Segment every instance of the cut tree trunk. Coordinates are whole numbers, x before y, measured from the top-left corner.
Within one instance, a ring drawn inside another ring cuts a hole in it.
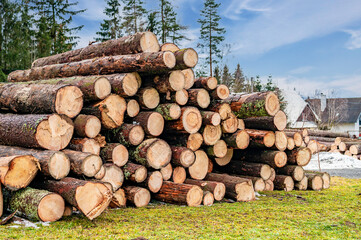
[[[226,142],[229,148],[240,149],[245,149],[249,146],[250,140],[249,134],[244,130],[238,130],[236,133],[224,135],[223,138]]]
[[[116,74],[108,75],[103,76],[106,77],[109,82],[110,83],[112,92],[119,95],[123,97],[131,97],[135,95],[140,87],[140,85],[138,82],[137,76],[135,74],[131,73],[124,73],[120,74]]]
[[[306,173],[305,176],[307,177],[308,181],[308,188],[309,190],[313,190],[317,191],[322,190],[323,186],[323,180],[321,176],[316,174],[310,174]]]
[[[217,112],[220,114],[221,118],[221,120],[223,120],[227,119],[232,112],[231,106],[227,103],[216,102],[214,101],[212,102],[211,102],[208,108],[208,110],[212,111]]]
[[[186,90],[191,88],[192,87],[193,87],[195,80],[195,76],[194,71],[190,68],[188,69],[186,69],[182,70],[183,75],[184,73],[185,78],[185,82],[184,89],[186,89]]]
[[[157,112],[161,114],[166,121],[176,120],[180,118],[181,114],[181,109],[179,105],[175,103],[169,103],[165,104],[161,104],[154,110]]]
[[[238,129],[240,130],[244,130],[245,128],[244,120],[242,119],[238,119]]]
[[[195,155],[193,151],[188,148],[179,146],[171,146],[172,154],[172,158],[171,162],[176,166],[180,166],[186,168],[190,167],[195,161]]]
[[[72,137],[74,129],[72,121],[67,116],[55,114],[49,115],[37,115],[33,114],[29,115],[4,114],[0,114],[0,144],[25,147],[30,148],[42,148],[52,150],[60,150],[66,147],[70,141]]]
[[[224,184],[226,188],[226,196],[236,200],[237,201],[251,201],[255,199],[255,194],[252,182],[251,180],[234,176],[229,176],[231,175],[225,174],[210,173],[206,176],[205,180],[209,181],[213,181],[220,182]]]
[[[224,198],[226,192],[226,188],[224,184],[220,182],[212,181],[207,181],[191,179],[186,179],[185,182],[187,184],[199,186],[205,192],[207,191],[212,192],[215,200],[220,201]]]
[[[287,150],[293,150],[295,147],[295,143],[293,138],[289,137],[287,137]]]
[[[280,151],[270,150],[264,150],[260,151],[256,149],[254,150],[249,150],[237,151],[234,155],[234,159],[250,162],[263,163],[267,164],[272,167],[274,168],[278,167],[279,168],[285,166],[287,162],[287,157],[286,153]]]
[[[176,167],[175,169],[174,167],[172,181],[175,183],[184,183],[184,182],[186,178],[186,171],[184,167]]]
[[[89,115],[93,115],[97,117],[102,120],[101,121],[103,126],[108,129],[112,129],[120,126],[123,124],[124,116],[127,104],[126,103],[125,99],[117,95],[113,94],[106,98],[102,101],[97,103],[94,105],[83,108],[82,113],[85,114]]]
[[[230,104],[233,112],[235,113],[238,118],[258,117],[267,116],[274,116],[280,109],[279,99],[278,99],[277,95],[272,92],[256,92],[254,93],[246,93],[248,94],[241,93],[237,93],[231,94],[229,98],[225,99],[224,101]]]
[[[202,124],[202,117],[200,112],[197,108],[193,107],[182,107],[181,110],[181,115],[179,119],[174,121],[170,121],[166,122],[166,126],[165,126],[167,133],[177,132],[188,133],[196,133],[201,128]]]
[[[182,71],[178,70],[176,71],[171,71],[165,74],[154,76],[156,77],[150,77],[153,79],[147,79],[143,82],[147,85],[150,85],[155,87],[160,93],[174,92],[182,90],[185,86],[185,77]]]
[[[185,184],[180,184],[167,181],[165,181],[162,186],[159,192],[155,194],[154,193],[154,198],[157,200],[169,203],[184,205],[193,206],[199,206],[202,202],[203,196],[203,192],[201,188],[197,186],[193,185]]]
[[[126,200],[127,200],[125,195],[125,191],[122,189],[118,189],[117,191],[113,193],[113,196],[109,206],[113,208],[125,208],[126,206]]]
[[[227,153],[227,145],[225,141],[223,140],[219,140],[212,146],[210,146],[206,148],[207,155],[210,157],[215,158],[224,158]]]
[[[349,134],[347,133],[338,133],[330,131],[318,130],[308,130],[308,135],[313,136],[323,137],[334,138],[341,137],[348,138],[349,136]]]
[[[128,147],[131,146],[136,146],[140,144],[144,139],[145,134],[143,129],[141,126],[133,124],[122,124],[121,126],[115,129],[113,129],[107,132],[107,140],[110,142],[118,142]]]
[[[160,51],[168,51],[175,52],[181,49],[175,44],[173,43],[164,43],[162,46],[161,44]]]
[[[100,132],[101,128],[101,124],[100,120],[96,117],[91,115],[89,115],[79,114],[74,121],[74,127],[76,135],[83,137],[93,138],[97,136]]]
[[[101,168],[102,164],[102,160],[98,155],[76,151],[66,149],[62,151],[68,156],[71,164],[71,171],[77,175],[84,175],[88,177],[93,177],[98,173]]]
[[[164,182],[165,181],[169,181],[167,180],[171,179],[173,171],[173,168],[171,163],[170,163],[164,167],[160,169],[161,174],[162,174]]]
[[[198,55],[196,51],[194,49],[190,48],[184,48],[186,49],[181,49],[174,52],[174,53],[176,60],[176,64],[175,69],[179,69],[181,70],[195,67],[198,61]]]
[[[253,129],[259,129],[273,131],[280,131],[284,130],[287,124],[287,118],[284,112],[280,110],[276,114],[276,115],[272,117],[268,116],[258,117],[252,117],[243,119],[246,128]]]
[[[143,52],[158,52],[160,48],[157,38],[154,33],[148,32],[140,32],[133,35],[123,37],[118,39],[110,40],[101,43],[90,45],[86,47],[47,57],[37,59],[33,62],[32,67],[37,67],[54,64],[79,61],[87,59],[97,58],[105,56],[121,55],[128,54],[133,54]]]
[[[291,191],[294,189],[294,182],[292,178],[293,177],[282,175],[276,175],[274,182],[274,188],[278,190]]]
[[[231,162],[233,155],[233,151],[234,153],[233,149],[229,149],[231,148],[227,149],[226,155],[224,157],[218,158],[214,158],[214,161],[218,164],[216,165],[223,166],[224,166]]]
[[[142,165],[156,169],[160,169],[170,163],[171,159],[172,153],[170,146],[163,140],[155,138],[151,138],[144,141],[134,150],[130,150],[131,155],[131,159],[134,160]]]
[[[209,91],[211,91],[217,88],[217,84],[218,82],[216,78],[214,77],[201,77],[197,79],[196,79],[193,86],[196,88],[203,88]]]
[[[317,175],[322,177],[323,181],[323,189],[327,189],[330,188],[331,176],[327,172],[323,172],[311,171],[307,170],[306,172],[305,170],[305,174],[308,176]]]
[[[103,160],[104,161],[109,161],[120,167],[124,166],[128,161],[129,157],[128,149],[123,145],[118,143],[107,143],[101,150],[99,155]]]
[[[63,197],[68,203],[75,207],[84,214],[87,218],[91,220],[95,218],[101,214],[108,206],[112,198],[112,194],[110,190],[102,183],[98,182],[91,182],[73,178],[68,178],[68,177],[59,181],[51,180],[46,180],[40,183],[37,183],[36,186],[40,188],[45,189],[51,192],[57,193]]]
[[[298,132],[288,132],[289,129],[286,129],[285,133],[287,137],[292,137],[294,139],[295,145],[296,147],[300,147],[301,146],[303,142],[303,138],[301,134]]]
[[[311,150],[309,148],[305,147],[301,147],[290,151],[285,152],[287,153],[287,162],[290,164],[302,166],[306,166],[310,161],[312,156]]]
[[[241,175],[237,175],[237,177],[239,177],[251,180],[253,184],[254,190],[254,191],[258,192],[263,191],[265,191],[266,186],[265,182],[262,178],[258,177],[247,176]]]
[[[99,155],[100,151],[100,146],[98,142],[93,139],[89,138],[73,138],[70,143],[68,147],[70,149],[77,151],[85,152],[90,153],[97,155]]]
[[[0,178],[1,182],[4,186],[12,191],[16,191],[20,189],[28,186],[35,177],[40,167],[38,160],[34,157],[30,155],[13,155],[15,156],[0,157]]]
[[[212,206],[214,202],[214,197],[212,193],[208,191],[204,192],[203,193],[203,200],[202,202],[204,206]]]
[[[188,169],[189,174],[191,178],[199,180],[203,180],[207,174],[209,161],[207,154],[202,150],[197,150],[195,153],[195,160],[194,162]]]
[[[148,205],[150,201],[151,197],[150,193],[147,189],[139,187],[133,186],[126,186],[125,188],[124,186],[125,195],[128,201],[133,205],[137,207],[143,207]]]
[[[144,109],[155,109],[158,105],[160,101],[160,97],[158,92],[155,88],[151,87],[140,88],[136,95],[136,97],[140,106]]]
[[[273,191],[274,189],[274,185],[273,181],[269,180],[266,180],[265,183],[265,187],[264,191]]]
[[[230,173],[228,174],[244,175],[249,176],[260,177],[265,180],[269,179],[271,175],[271,168],[270,166],[266,164],[256,163],[241,161],[231,161],[230,163],[225,166],[221,167],[217,167],[217,169],[221,172]]]
[[[347,137],[336,137],[335,140],[335,144],[338,145],[342,142],[361,142],[361,140],[360,139],[356,139]]]
[[[114,192],[118,190],[122,185],[124,181],[124,174],[121,168],[120,168],[114,164],[110,163],[107,163],[103,165],[105,169],[105,174],[101,181],[104,182],[110,183],[112,187],[112,192]]]
[[[238,125],[239,123],[237,118],[232,112],[227,119],[223,120],[221,124],[223,134],[224,133],[233,133],[237,131],[238,129]]]
[[[295,189],[300,190],[307,190],[308,186],[308,179],[305,175],[304,177],[301,181],[295,182]]]
[[[361,142],[360,144],[352,142],[351,144],[352,144],[349,149],[350,153],[354,155],[357,155],[361,153]]]
[[[249,129],[245,129],[245,130],[248,134],[250,138],[250,147],[259,148],[269,148],[273,146],[274,146],[276,138],[275,135],[275,133],[271,131],[257,130]]]
[[[229,88],[225,85],[221,84],[222,85],[218,85],[211,93],[211,95],[212,99],[217,100],[223,100],[228,98],[230,93],[230,92]]]
[[[15,84],[13,83],[0,83],[0,109],[7,109],[17,113],[54,113],[63,114],[71,118],[72,118],[79,114],[83,106],[83,92],[78,88],[68,84],[50,85],[46,84],[30,83]]]
[[[170,134],[162,135],[162,138],[166,139],[170,144],[180,146],[185,146],[191,150],[194,151],[198,150],[201,146],[203,142],[203,138],[202,134],[198,133],[190,134]]]
[[[64,178],[69,174],[70,168],[70,161],[68,157],[62,152],[58,151],[44,150],[40,150],[24,148],[0,145],[0,157],[8,157],[18,155],[31,155],[35,157],[39,162],[40,166],[40,170],[45,176],[49,176],[53,178],[58,180]]]
[[[333,143],[335,142],[335,138],[326,137],[312,136],[306,136],[310,139],[308,140],[313,140],[325,142],[329,142]],[[306,141],[304,142],[308,143]],[[306,139],[306,137],[304,138]]]
[[[196,88],[194,89],[189,89],[188,92],[188,100],[187,104],[193,106],[205,109],[206,108],[210,105],[210,96],[207,90],[206,90],[202,88]]]
[[[277,174],[290,176],[292,177],[294,181],[300,181],[304,178],[305,174],[305,173],[304,169],[300,166],[296,165],[287,165],[281,168],[277,168],[276,170]]]
[[[162,115],[160,113],[156,112],[140,112],[133,120],[133,122],[135,122],[139,124],[144,130],[146,134],[157,137],[158,136],[163,132],[164,128],[164,119]]]
[[[128,180],[136,183],[140,183],[145,181],[148,175],[147,174],[147,169],[142,165],[135,164],[130,162],[128,162],[123,168],[123,169],[125,180]]]
[[[63,215],[65,208],[65,204],[64,200],[60,195],[44,190],[40,190],[28,187],[20,190],[11,195],[10,199],[8,199],[8,210],[12,212],[16,212],[17,215],[24,217],[30,220],[40,221],[47,222],[53,222],[59,220]]]
[[[146,180],[136,185],[139,185],[148,189],[150,192],[155,193],[159,192],[160,188],[162,187],[163,181],[163,177],[160,171],[156,171],[150,172],[148,171]]]
[[[105,176],[105,170],[106,172],[104,165],[102,165],[100,169],[94,176],[95,179],[100,180]]]
[[[138,115],[140,111],[140,106],[138,102],[136,100],[132,99],[128,99],[126,100],[127,102],[127,116],[132,118]]]
[[[286,150],[288,143],[287,135],[284,132],[280,131],[276,131],[275,134],[275,142],[274,146],[276,150],[277,149],[281,151],[282,151]]]
[[[271,175],[269,179],[267,180],[271,180],[273,182],[275,178],[276,174],[276,172],[274,168],[271,168]]]
[[[220,140],[222,136],[222,132],[221,127],[220,125],[216,126],[210,125],[206,125],[203,129],[203,141],[204,145],[212,146],[213,145],[218,141]]]
[[[218,126],[221,122],[221,118],[219,113],[210,111],[201,111],[202,120],[202,124],[205,125],[209,125]]]
[[[176,92],[168,92],[167,94],[163,94],[161,100],[161,102],[170,103],[177,103],[178,105],[185,106],[188,101],[189,96],[188,95],[188,91],[184,89],[181,90]]]

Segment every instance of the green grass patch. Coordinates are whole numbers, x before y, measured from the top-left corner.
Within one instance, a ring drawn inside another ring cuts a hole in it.
[[[309,191],[300,191],[284,192],[280,191],[261,193],[264,194],[256,201],[244,203],[217,203],[210,207],[187,207],[156,203],[144,208],[132,208],[109,210],[93,221],[89,221],[85,217],[78,215],[66,218],[47,227],[36,229],[22,227],[13,229],[8,226],[1,226],[0,239],[130,239],[142,236],[149,239],[361,239],[361,179],[349,179],[334,177],[330,189],[319,192]]]

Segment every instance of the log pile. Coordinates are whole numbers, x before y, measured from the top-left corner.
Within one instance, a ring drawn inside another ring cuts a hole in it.
[[[0,84],[0,127],[0,179],[3,186],[3,202],[6,209],[31,219],[54,222],[63,216],[69,216],[74,208],[90,219],[94,219],[109,207],[145,206],[153,199],[169,203],[193,206],[210,205],[227,197],[237,201],[251,201],[255,199],[255,191],[306,189],[318,190],[329,187],[329,175],[318,173],[305,173],[302,167],[308,163],[311,157],[311,150],[283,131],[287,123],[286,115],[280,110],[278,97],[272,92],[230,94],[228,87],[219,84],[214,77],[195,78],[192,68],[197,64],[198,56],[192,48],[180,49],[173,44],[159,45],[154,33],[145,32],[36,60],[31,69],[12,72],[7,79],[11,82]]]

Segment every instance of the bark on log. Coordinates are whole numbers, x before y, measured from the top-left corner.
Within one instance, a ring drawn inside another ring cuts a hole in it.
[[[250,140],[249,134],[244,130],[238,130],[236,133],[228,135],[224,135],[223,138],[226,142],[229,148],[240,149],[245,149],[249,146]]]
[[[308,186],[308,179],[305,175],[304,177],[301,181],[295,182],[295,189],[300,190],[307,190]]]
[[[287,165],[281,168],[277,168],[276,170],[277,174],[290,176],[292,177],[294,181],[300,181],[304,178],[305,174],[305,172],[301,166],[295,165]]]
[[[151,197],[150,193],[147,189],[139,187],[133,186],[126,186],[125,188],[124,186],[125,195],[128,201],[129,202],[133,205],[137,207],[143,207],[148,205],[150,201]]]
[[[207,174],[209,161],[207,154],[202,150],[197,150],[195,153],[195,160],[194,162],[188,169],[189,174],[191,178],[199,180],[203,180]]]
[[[181,114],[181,110],[180,106],[174,103],[170,103],[166,104],[161,104],[154,110],[157,112],[161,114],[166,121],[176,120],[180,118]]]
[[[195,80],[195,76],[194,71],[190,68],[188,69],[182,70],[183,75],[184,73],[185,78],[185,82],[184,89],[186,89],[186,90],[191,88],[192,87],[193,87]]]
[[[52,150],[60,150],[66,147],[72,138],[74,128],[71,120],[65,116],[56,114],[48,115],[37,115],[33,114],[29,115],[4,114],[0,114],[0,144],[25,147],[30,148],[42,148]]]
[[[71,167],[71,171],[77,175],[84,175],[88,177],[93,177],[98,173],[101,168],[102,164],[102,162],[101,158],[97,155],[96,155],[89,153],[84,153],[82,152],[66,149],[62,151],[69,157]]]
[[[172,152],[170,146],[163,140],[155,138],[151,138],[144,141],[134,150],[130,148],[130,155],[132,160],[134,160],[142,165],[156,169],[160,169],[170,163]]]
[[[165,128],[167,132],[171,133],[175,132],[190,133],[192,134],[198,132],[202,125],[202,119],[200,111],[197,108],[193,107],[182,107],[181,109],[182,113],[179,119],[174,121],[170,121],[166,122]]]
[[[227,149],[226,155],[224,157],[220,158],[214,158],[214,160],[217,164],[217,165],[221,166],[225,166],[226,165],[231,161],[233,156],[233,151],[234,153],[233,149],[229,148],[230,149]]]
[[[100,151],[100,146],[98,142],[93,139],[87,138],[73,138],[68,146],[68,148],[76,151],[91,153],[97,155],[99,155]]]
[[[202,131],[203,141],[204,144],[210,146],[214,145],[216,142],[220,140],[222,136],[222,132],[221,127],[220,125],[216,126],[210,125],[206,125],[203,129]]]
[[[226,188],[224,184],[220,182],[212,181],[207,181],[191,179],[186,179],[185,182],[187,184],[199,186],[204,192],[208,191],[213,193],[214,199],[218,201],[221,201],[224,197],[226,192]]]
[[[127,147],[132,146],[136,146],[140,144],[144,139],[145,134],[143,129],[141,126],[133,124],[122,124],[121,126],[115,129],[109,130],[107,133],[107,138],[108,142],[118,142],[123,145]]]
[[[227,152],[227,145],[225,141],[223,140],[219,140],[212,146],[210,146],[206,148],[207,155],[210,157],[215,158],[222,158],[226,156]]]
[[[35,185],[40,188],[45,189],[51,192],[57,193],[63,197],[68,203],[75,207],[84,214],[87,218],[91,220],[95,218],[101,214],[108,206],[112,198],[112,194],[110,190],[102,183],[98,182],[90,182],[68,177],[59,181],[51,180],[46,180],[42,182]]]
[[[59,151],[41,150],[32,149],[0,145],[0,157],[8,157],[16,155],[31,155],[35,157],[39,162],[40,166],[40,170],[45,176],[49,176],[53,178],[58,180],[64,178],[69,174],[70,168],[70,161],[68,157],[64,153]]]
[[[145,181],[148,175],[147,173],[147,169],[142,165],[135,164],[130,162],[128,162],[123,168],[123,169],[125,180],[128,180],[136,183],[140,183]]]
[[[205,179],[205,180],[209,181],[213,181],[220,182],[224,184],[226,188],[226,196],[236,200],[237,201],[251,201],[255,199],[255,194],[252,182],[251,180],[229,175],[227,174],[208,173]]]
[[[211,95],[212,99],[217,100],[223,100],[228,98],[230,93],[230,92],[229,88],[225,85],[221,84],[222,85],[218,85],[211,93]]]
[[[187,175],[186,172],[185,168],[183,167],[177,167],[175,168],[174,168],[173,172],[172,181],[175,183],[180,183],[178,184],[184,183],[185,180]]]
[[[164,129],[164,119],[163,117],[160,113],[156,112],[140,112],[132,121],[138,124],[143,128],[145,133],[155,137],[160,136]]]
[[[154,52],[152,53],[141,53],[129,55],[124,55],[110,56],[93,59],[90,59],[77,62],[66,63],[36,67],[26,70],[18,70],[13,72],[8,75],[8,81],[13,82],[21,82],[45,79],[69,77],[80,75],[80,76],[95,75],[101,75],[118,73],[139,72],[144,72],[157,73],[166,72],[173,68],[174,68],[176,60],[174,54],[170,52]]]
[[[112,187],[112,192],[114,192],[118,190],[122,185],[124,181],[124,174],[121,168],[120,168],[114,164],[110,163],[107,163],[103,165],[105,169],[105,174],[101,181],[104,182],[110,183]]]
[[[158,52],[160,48],[157,38],[154,33],[148,32],[140,32],[133,35],[123,37],[118,39],[110,40],[101,43],[90,45],[86,47],[47,57],[37,59],[33,62],[32,67],[38,67],[47,65],[78,61],[106,56],[119,55],[132,54],[144,52]]]
[[[287,118],[284,112],[280,110],[276,114],[276,115],[272,117],[268,116],[258,117],[252,117],[243,119],[246,128],[253,129],[259,129],[273,131],[280,131],[284,130],[287,124]]]
[[[331,178],[330,174],[329,174],[326,172],[320,172],[307,170],[306,172],[305,170],[305,175],[309,176],[313,175],[317,175],[322,177],[323,181],[323,189],[327,189],[330,188]]]
[[[154,193],[154,198],[157,200],[169,203],[192,206],[198,206],[202,203],[203,193],[203,192],[200,187],[194,185],[184,184],[179,184],[167,181],[165,181],[162,186],[159,192],[155,194]]]
[[[247,150],[237,151],[234,155],[234,159],[243,161],[260,163],[264,163],[274,168],[278,167],[279,168],[285,166],[287,162],[287,157],[286,153],[279,151],[270,150],[266,150],[260,151],[256,149],[257,150]]]
[[[269,148],[273,146],[274,146],[276,138],[275,134],[271,131],[267,131],[250,129],[245,129],[245,130],[248,134],[250,138],[250,142],[249,146],[255,148]]]
[[[75,132],[78,136],[83,137],[93,138],[97,136],[100,132],[101,128],[101,124],[100,120],[96,117],[91,115],[89,115],[79,114],[74,121],[74,126]]]
[[[335,138],[326,137],[312,136],[306,136],[310,139],[308,140],[313,140],[325,142],[329,142],[333,143],[335,142]]]
[[[249,176],[260,177],[265,180],[269,179],[271,175],[271,168],[270,166],[266,164],[256,163],[241,161],[235,160],[237,161],[232,161],[228,164],[226,166],[218,167],[216,169],[221,172],[232,174]]]
[[[290,164],[302,166],[306,166],[310,161],[312,156],[312,154],[309,148],[301,147],[303,148],[298,148],[291,151],[287,151],[287,162]]]
[[[128,149],[123,145],[118,143],[107,143],[101,150],[99,155],[103,160],[104,161],[112,162],[113,163],[119,167],[121,167],[125,165],[128,161],[129,157]]]
[[[63,199],[60,195],[45,190],[41,190],[28,187],[11,194],[11,196],[8,200],[8,210],[12,212],[16,211],[16,215],[35,221],[52,222],[59,220],[63,215],[65,208],[65,203]]]
[[[176,66],[173,68],[176,69],[181,70],[195,67],[198,61],[198,55],[196,51],[194,49],[190,48],[184,48],[186,49],[181,49],[174,52],[174,53],[176,60]]]
[[[187,104],[191,106],[193,106],[205,109],[206,108],[210,105],[210,96],[208,92],[205,89],[201,88],[197,88],[193,89],[189,89],[188,92],[188,100]]]
[[[219,113],[210,111],[201,111],[202,120],[202,124],[205,125],[209,125],[218,126],[221,122],[221,118]]]
[[[214,102],[215,101],[211,102],[208,108],[208,110],[212,111],[217,112],[220,114],[221,118],[221,120],[223,120],[227,119],[232,112],[231,106],[228,103]]]
[[[338,133],[330,131],[316,130],[308,130],[308,135],[312,136],[325,137],[334,138],[341,137],[348,138],[349,136],[349,134],[347,133]]]
[[[172,176],[173,170],[172,164],[170,163],[164,167],[160,169],[161,175],[162,173],[163,179],[164,181],[168,181]]]
[[[218,82],[216,78],[214,77],[201,77],[197,79],[196,79],[193,86],[196,88],[203,88],[209,91],[211,91],[217,88],[217,84]]]
[[[193,151],[188,148],[179,146],[171,146],[172,154],[172,159],[171,161],[173,165],[182,167],[187,168],[194,164],[195,160],[195,155]]]
[[[126,100],[127,102],[127,116],[132,118],[138,115],[140,111],[140,106],[138,102],[134,99],[128,99]]]
[[[53,85],[34,83],[24,83],[20,84],[10,83],[0,83],[0,109],[7,109],[17,113],[54,113],[63,114],[71,118],[72,118],[79,114],[83,106],[83,93],[79,88],[66,84]]]
[[[124,116],[127,104],[126,103],[125,99],[117,95],[113,94],[106,98],[102,101],[94,105],[83,108],[82,113],[85,114],[89,115],[93,115],[97,117],[102,120],[101,121],[103,126],[108,129],[112,129],[120,126],[123,124]]]
[[[278,190],[291,191],[294,189],[294,182],[292,178],[293,177],[282,175],[276,175],[274,182],[274,188]]]

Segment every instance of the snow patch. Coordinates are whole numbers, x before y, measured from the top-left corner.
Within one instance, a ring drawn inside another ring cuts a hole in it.
[[[8,227],[14,228],[18,228],[22,226],[25,227],[33,228],[38,229],[40,225],[41,226],[50,226],[50,222],[32,222],[23,218],[18,217],[14,217],[17,219],[13,221],[12,224],[15,224]]]
[[[361,160],[358,160],[352,157],[346,156],[342,154],[338,153],[320,152],[319,155],[320,164],[321,170],[334,169],[348,169],[361,168]],[[314,154],[311,159],[310,163],[308,165],[303,168],[306,170],[317,170],[319,169],[318,158],[318,154]]]

